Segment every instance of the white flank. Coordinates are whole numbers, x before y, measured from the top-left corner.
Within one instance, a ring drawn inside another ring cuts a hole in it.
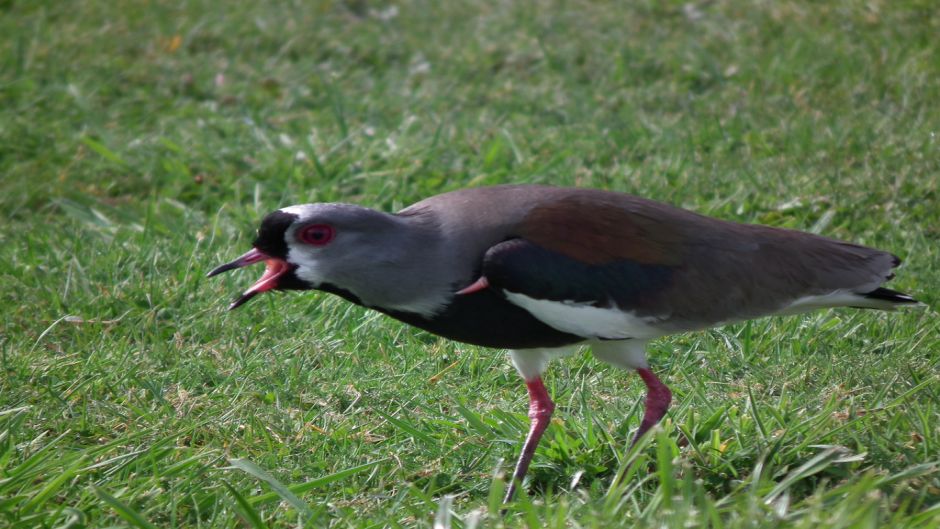
[[[781,315],[797,314],[824,308],[851,306],[852,307],[885,308],[892,308],[896,305],[888,301],[868,298],[848,290],[837,290],[827,294],[801,297],[789,303],[774,314]]]
[[[659,319],[652,317],[638,317],[632,313],[613,308],[598,308],[585,303],[563,302],[535,299],[519,293],[504,291],[507,300],[525,309],[542,322],[558,330],[579,336],[611,340],[632,338],[645,340],[662,336],[668,333],[654,325]]]
[[[650,368],[646,358],[645,349],[646,342],[641,340],[623,340],[621,341],[596,341],[591,343],[591,348],[594,355],[597,359],[607,363],[618,367],[631,369]]]
[[[549,362],[553,359],[571,355],[578,350],[578,345],[555,348],[539,348],[515,350],[510,351],[511,359],[514,366],[522,377],[526,380],[532,380],[540,376],[546,368]]]

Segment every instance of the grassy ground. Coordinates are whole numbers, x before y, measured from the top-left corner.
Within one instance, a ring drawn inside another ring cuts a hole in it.
[[[940,520],[940,328],[935,310],[891,314],[846,310],[768,319],[657,341],[650,356],[677,398],[661,433],[634,455],[624,453],[643,392],[637,376],[596,363],[587,352],[554,365],[546,379],[560,411],[537,455],[525,496],[499,517],[500,474],[515,457],[527,425],[525,392],[504,353],[442,341],[322,294],[267,296],[230,315],[223,307],[255,278],[253,271],[206,282],[206,270],[246,250],[261,214],[289,203],[342,200],[390,210],[446,189],[506,182],[540,182],[628,191],[729,219],[806,229],[891,250],[907,260],[894,285],[937,307],[940,282],[940,12],[933,1],[632,2],[627,6],[577,0],[505,2],[146,2],[3,0],[0,7],[0,277],[4,285],[0,314],[0,525],[12,527],[321,527],[431,526],[437,514],[441,527],[615,527],[936,527]],[[610,484],[631,457],[640,459],[620,488]]]

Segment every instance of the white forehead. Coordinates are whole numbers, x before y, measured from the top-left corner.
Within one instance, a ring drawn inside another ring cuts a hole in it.
[[[290,214],[295,215],[301,218],[305,217],[313,213],[317,206],[314,204],[303,204],[299,205],[294,205],[278,209],[279,211]]]
[[[373,219],[376,212],[360,206],[343,203],[310,203],[288,206],[278,210],[279,212],[295,216],[297,221],[305,222],[311,219],[318,218],[331,223],[338,223],[353,224]]]

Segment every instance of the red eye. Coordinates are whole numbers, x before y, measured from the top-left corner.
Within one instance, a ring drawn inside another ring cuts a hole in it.
[[[335,231],[333,227],[325,224],[314,224],[302,228],[299,233],[299,239],[308,244],[316,246],[322,246],[331,242],[335,235]]]

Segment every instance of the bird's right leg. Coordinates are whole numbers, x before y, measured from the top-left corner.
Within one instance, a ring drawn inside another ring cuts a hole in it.
[[[635,370],[644,382],[647,389],[643,418],[630,446],[633,447],[641,437],[663,418],[672,400],[671,390],[650,370],[645,354],[645,341],[629,339],[616,341],[599,341],[592,344],[592,350],[598,359],[616,366]]]
[[[653,426],[659,422],[665,414],[672,400],[672,394],[668,387],[658,379],[654,373],[648,368],[637,368],[637,372],[643,380],[647,387],[647,394],[645,402],[644,416],[638,429],[631,443],[631,447],[636,444],[641,437]]]

